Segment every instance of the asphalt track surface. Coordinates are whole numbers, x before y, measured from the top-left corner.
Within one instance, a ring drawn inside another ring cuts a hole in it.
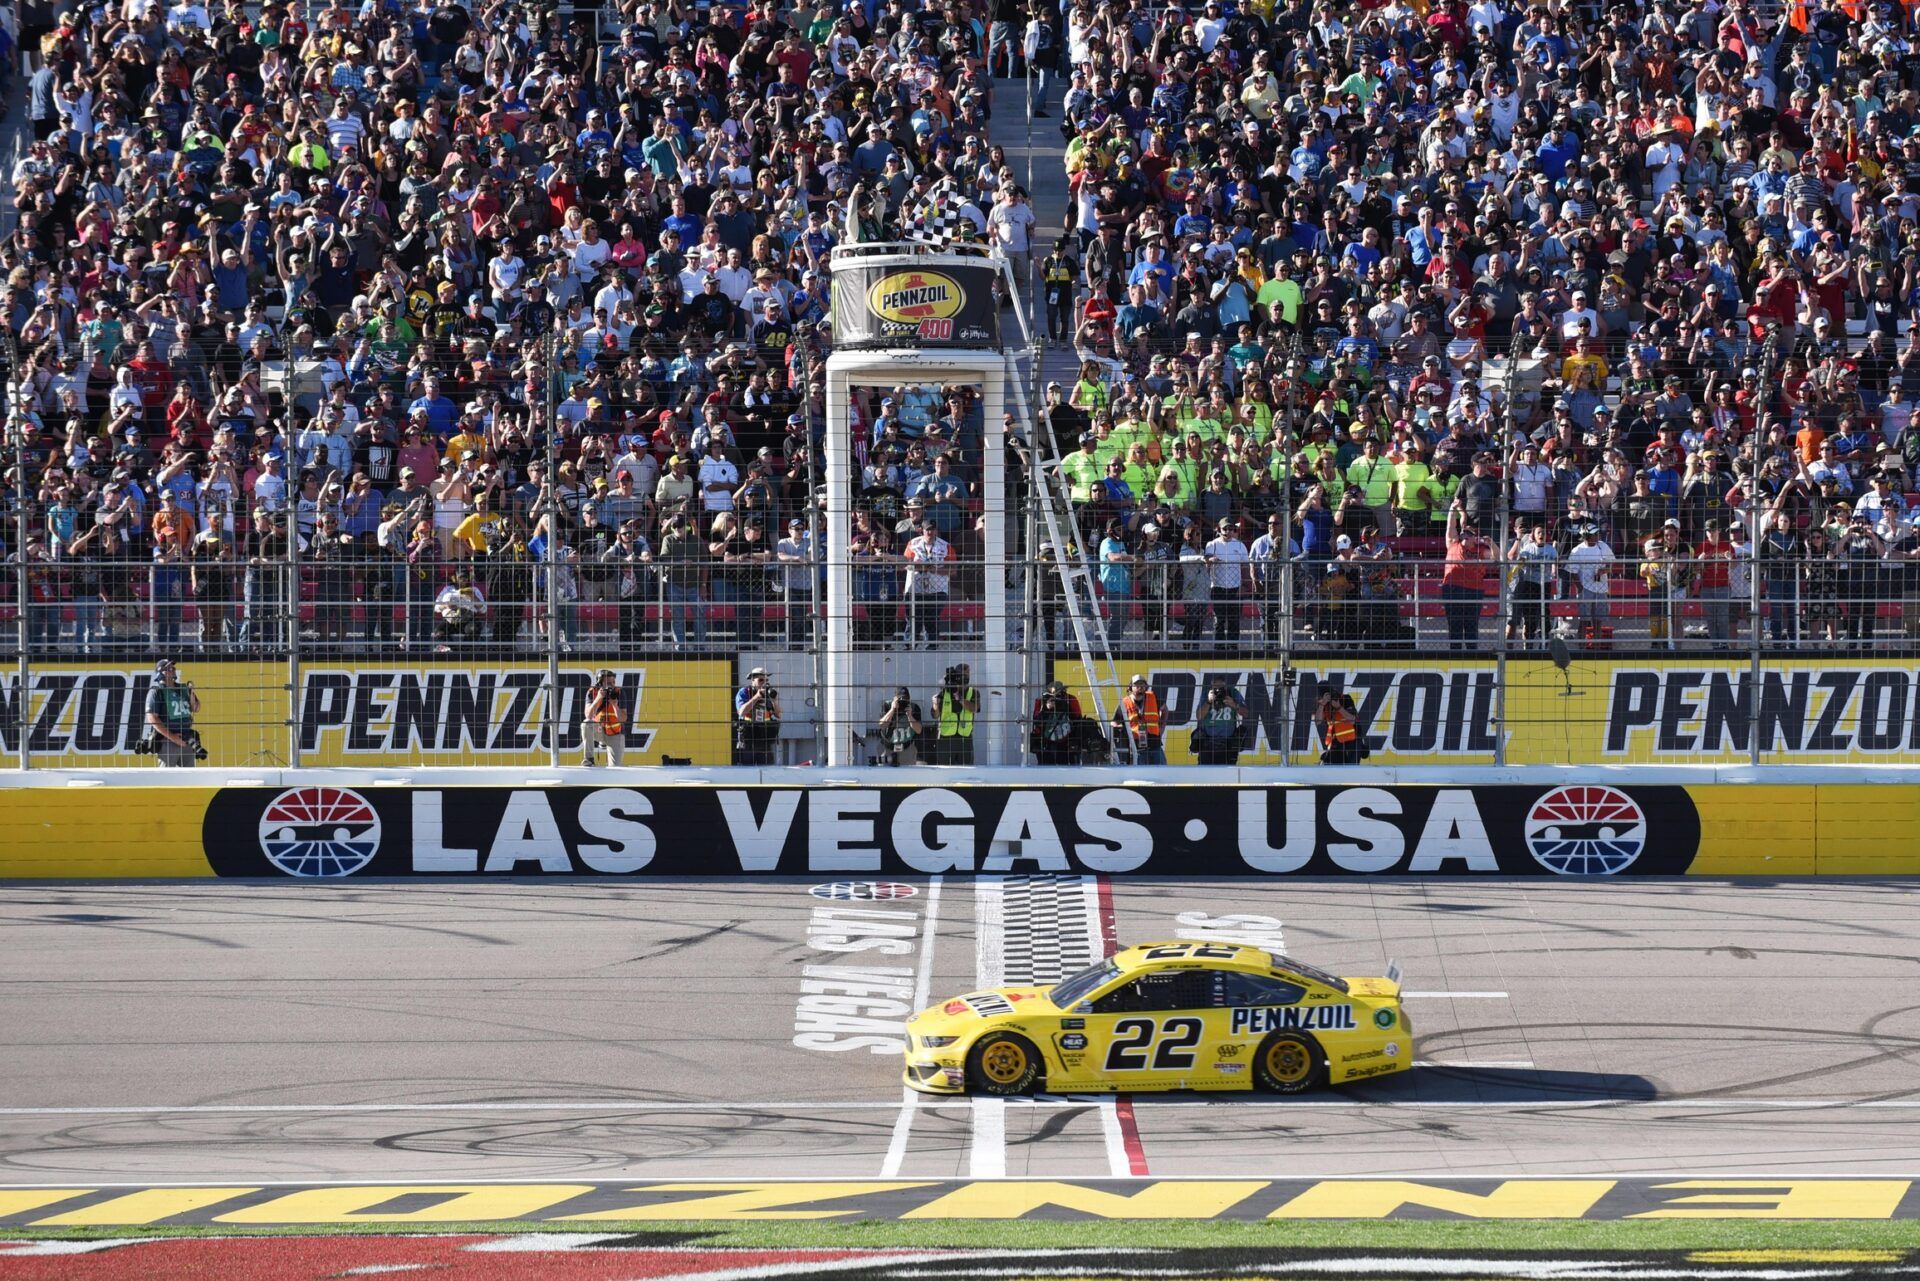
[[[1013,914],[1008,883],[946,878],[892,902],[834,903],[801,882],[13,885],[0,906],[1,1184],[585,1179],[1168,1176],[1913,1175],[1920,1170],[1920,916],[1904,883],[1110,882],[1075,877],[1020,884]],[[1181,1095],[975,1103],[906,1096],[897,1054],[796,1045],[807,966],[878,966],[909,1001],[950,995],[1106,945],[1213,930],[1244,931],[1340,973],[1377,974],[1391,956],[1403,964],[1423,1067],[1407,1076],[1297,1099]]]

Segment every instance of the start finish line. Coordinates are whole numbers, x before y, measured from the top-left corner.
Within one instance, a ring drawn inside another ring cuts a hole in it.
[[[487,1183],[65,1187],[0,1189],[0,1228],[138,1227],[160,1225],[310,1226],[358,1224],[427,1225],[526,1222],[583,1224],[779,1220],[1131,1220],[1484,1219],[1635,1220],[1641,1219],[1880,1220],[1920,1218],[1915,1180],[1830,1178],[1544,1179],[1121,1180],[625,1181],[618,1183]]]

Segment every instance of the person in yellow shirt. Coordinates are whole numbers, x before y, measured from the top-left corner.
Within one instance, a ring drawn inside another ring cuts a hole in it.
[[[1144,499],[1153,492],[1153,487],[1158,477],[1159,469],[1153,466],[1147,455],[1145,443],[1136,441],[1128,449],[1123,461],[1124,478],[1132,491],[1137,497]]]
[[[1393,501],[1400,533],[1410,535],[1423,535],[1430,531],[1433,519],[1435,490],[1433,472],[1424,457],[1417,438],[1410,435],[1390,452],[1396,470]]]
[[[1609,374],[1609,365],[1599,349],[1599,339],[1592,337],[1578,339],[1577,350],[1564,359],[1560,373],[1561,380],[1567,387],[1586,386],[1597,388],[1604,386]],[[1584,373],[1590,380],[1582,384],[1579,378]]]
[[[475,493],[473,511],[454,531],[455,547],[463,546],[475,557],[484,556],[488,551],[491,541],[504,524],[505,516],[491,510],[490,491],[480,490]]]
[[[483,455],[486,448],[486,438],[477,428],[463,423],[455,434],[449,438],[443,455],[445,459],[459,463],[465,461],[476,465]]]
[[[1377,436],[1369,435],[1364,439],[1362,455],[1348,466],[1345,473],[1346,484],[1359,488],[1363,503],[1372,510],[1375,526],[1383,536],[1392,537],[1396,532],[1392,502],[1393,491],[1398,477],[1397,466],[1385,458],[1381,442]]]

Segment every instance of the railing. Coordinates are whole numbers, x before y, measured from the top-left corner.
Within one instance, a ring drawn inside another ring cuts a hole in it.
[[[755,591],[692,582],[682,591],[648,565],[622,600],[589,583],[550,616],[542,563],[486,564],[419,583],[399,560],[178,564],[138,560],[40,562],[29,567],[27,609],[0,600],[8,670],[0,685],[0,751],[40,767],[138,767],[156,656],[175,659],[203,702],[195,721],[214,765],[578,764],[586,754],[589,691],[606,669],[620,694],[624,764],[804,764],[821,760],[826,735],[853,735],[856,761],[960,763],[950,731],[1004,729],[1019,758],[1050,765],[1131,758],[1134,743],[1088,686],[1050,560],[988,565],[969,555],[930,564],[880,539],[852,559],[852,654],[822,667],[823,601],[787,568]],[[1211,684],[1224,684],[1240,709],[1236,764],[1303,764],[1317,760],[1320,686],[1350,693],[1378,764],[1920,759],[1920,565],[1911,558],[1730,558],[1701,547],[1627,554],[1581,571],[1581,557],[1462,565],[1405,538],[1277,563],[1196,547],[1172,559],[1115,560],[1111,543],[1092,558],[1119,676],[1142,676],[1158,701],[1169,763],[1202,759],[1194,733]],[[977,691],[968,715],[943,717],[943,690],[959,665],[977,663],[993,627],[983,585],[992,572],[1008,576],[1008,639],[1030,676],[1019,688]],[[735,703],[757,667],[781,693],[778,723],[741,737]],[[820,671],[854,682],[855,724],[826,724]],[[1047,714],[1043,685],[1059,679],[1080,708],[1065,728]],[[912,734],[882,720],[904,686]]]

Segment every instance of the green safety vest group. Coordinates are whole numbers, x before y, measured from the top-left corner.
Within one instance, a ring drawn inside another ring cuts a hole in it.
[[[938,725],[938,736],[942,738],[957,737],[971,737],[973,730],[974,714],[963,702],[972,698],[974,691],[968,686],[959,698],[950,697],[943,691],[937,696],[940,707]]]

